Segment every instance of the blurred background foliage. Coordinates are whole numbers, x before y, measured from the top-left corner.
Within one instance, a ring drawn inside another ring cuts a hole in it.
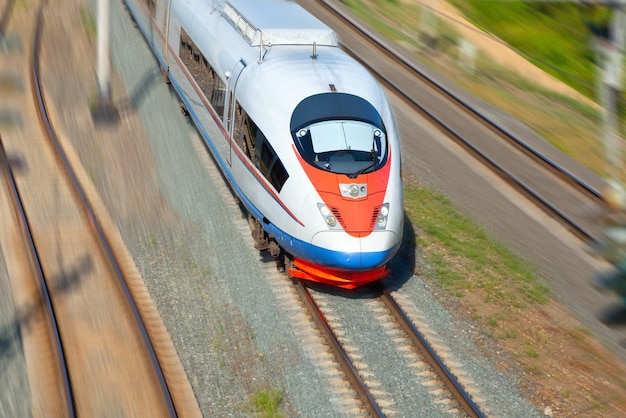
[[[341,0],[352,12],[384,36],[407,49],[417,59],[476,96],[509,113],[528,126],[557,148],[603,176],[607,176],[607,166],[600,92],[602,55],[598,46],[607,43],[610,33],[609,27],[614,12],[604,4],[584,4],[573,1],[547,2],[512,0]],[[586,101],[541,85],[518,69],[498,64],[479,48],[468,66],[464,56],[468,42],[458,29],[464,23],[445,13],[445,3],[452,4],[464,18],[476,27],[509,45],[528,61],[591,100]],[[620,122],[617,128],[623,135],[626,105],[619,91],[616,107]]]
[[[601,4],[582,4],[571,2],[534,2],[512,1],[458,0],[450,1],[470,21],[478,27],[496,36],[528,57],[533,63],[592,99],[597,96],[596,88],[598,80],[597,66],[601,64],[594,47],[596,39],[609,36],[609,24],[612,13],[611,8]]]

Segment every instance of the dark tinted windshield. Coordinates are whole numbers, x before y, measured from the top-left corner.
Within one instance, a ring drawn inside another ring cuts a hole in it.
[[[387,144],[385,132],[380,116],[371,104],[356,96],[334,92],[312,96],[302,101],[295,109],[291,122],[292,136],[299,151],[307,162],[323,170],[355,177],[360,174],[373,171],[383,165],[387,155]]]

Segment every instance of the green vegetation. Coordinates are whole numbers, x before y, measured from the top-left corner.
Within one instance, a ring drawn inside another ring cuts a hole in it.
[[[278,418],[283,416],[278,411],[280,405],[282,401],[282,391],[276,388],[270,389],[263,389],[257,392],[253,397],[252,403],[253,405],[253,411],[260,414],[260,416],[270,418]]]
[[[419,229],[416,233],[416,246],[424,255],[428,263],[433,266],[435,274],[433,279],[453,295],[464,297],[471,292],[480,296],[483,302],[499,307],[520,309],[529,305],[547,303],[549,296],[548,289],[537,281],[530,266],[513,255],[503,246],[495,242],[480,228],[475,225],[466,217],[458,213],[446,197],[430,189],[409,184],[405,186],[405,209],[413,225]],[[485,322],[494,328],[506,316],[497,309]]]
[[[529,347],[526,354],[530,358],[535,359],[539,357],[539,354],[535,347]]]
[[[227,349],[225,346],[225,330],[223,322],[217,322],[215,333],[212,339],[212,349],[216,356],[218,357],[220,366],[224,367],[226,364],[226,359],[228,354]]]
[[[149,241],[152,248],[157,248],[158,244],[157,238],[156,238],[155,234],[151,231],[149,234]]]
[[[90,42],[95,42],[97,35],[97,28],[96,21],[94,17],[93,13],[87,10],[83,7],[81,7],[80,12],[80,16],[82,25],[87,36]]]
[[[460,10],[467,19],[485,31],[493,34],[519,51],[536,65],[589,97],[595,97],[597,55],[593,48],[593,35],[590,25],[601,31],[608,22],[610,13],[607,7],[598,5],[594,6],[566,3],[509,1],[504,2],[477,0],[452,0],[453,4]]]
[[[343,0],[342,2],[358,17],[382,35],[400,44],[407,45],[411,48],[419,49],[424,41],[422,27],[426,21],[419,2],[409,2],[397,0]],[[437,29],[437,49],[444,51],[450,51],[455,45],[457,41],[457,36],[453,29],[444,21],[439,21]]]
[[[483,325],[485,334],[521,353],[527,359],[536,359],[539,354],[538,346],[543,345],[540,334],[528,329],[520,320],[520,313],[525,310],[531,312],[550,303],[550,294],[548,288],[539,282],[531,266],[514,255],[507,249],[490,238],[486,233],[467,218],[456,211],[450,201],[439,193],[421,185],[405,184],[405,211],[415,231],[415,244],[421,256],[421,264],[432,268],[421,274],[424,279],[436,283],[453,296],[461,299],[475,321]],[[525,364],[531,369],[537,365]],[[533,373],[539,373],[537,368]]]

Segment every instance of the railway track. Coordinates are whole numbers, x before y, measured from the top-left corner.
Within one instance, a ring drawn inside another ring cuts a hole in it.
[[[579,238],[589,242],[597,241],[602,235],[601,226],[587,214],[606,211],[606,203],[598,189],[601,185],[588,183],[545,153],[534,147],[523,137],[503,127],[474,104],[436,79],[411,59],[361,24],[335,2],[320,0],[302,5],[337,31],[343,47],[354,57],[368,67],[387,87],[451,139],[465,148],[475,157]],[[374,62],[367,57],[380,55],[389,59],[379,59]],[[405,137],[402,141],[412,141]]]
[[[93,192],[85,189],[86,175],[76,166],[76,157],[67,151],[51,120],[40,79],[40,62],[45,2],[41,2],[35,16],[30,17],[34,27],[30,60],[18,60],[24,74],[29,73],[32,97],[19,100],[23,118],[29,122],[24,133],[3,136],[0,146],[0,161],[4,174],[7,196],[19,226],[10,227],[13,242],[23,242],[13,249],[21,255],[11,262],[22,264],[10,270],[24,273],[10,278],[15,300],[21,303],[19,310],[29,313],[19,323],[22,329],[34,416],[92,416],[103,415],[138,416],[201,416],[195,398],[167,334],[140,278],[127,258],[121,242],[108,221],[103,222],[96,214]],[[12,165],[20,169],[15,174]]]
[[[393,415],[405,410],[416,411],[420,402],[429,402],[437,413],[443,413],[455,416],[483,417],[483,413],[454,374],[394,299],[390,292],[378,285],[351,292],[350,296],[362,309],[375,311],[372,328],[386,335],[378,337],[369,332],[363,344],[351,338],[347,329],[358,317],[368,316],[348,306],[346,295],[334,295],[321,290],[314,290],[301,281],[296,281],[295,286],[298,294],[329,346],[356,395],[360,400],[364,410],[369,416],[382,416]],[[395,361],[404,362],[400,370],[395,370],[396,378],[405,382],[402,389],[394,390],[392,380],[385,373],[374,370],[376,361],[369,362],[371,355],[367,353],[369,341],[386,341],[383,347],[377,347],[377,353],[394,360],[382,362],[390,367]],[[398,394],[409,393],[407,400]]]
[[[42,397],[48,406],[48,412],[55,416],[75,416],[74,399],[70,384],[67,366],[61,338],[54,311],[51,296],[30,228],[30,224],[27,217],[3,143],[0,136],[0,165],[5,184],[25,245],[28,250],[28,259],[30,263],[31,278],[28,292],[33,295],[27,311],[29,320],[37,331],[35,338],[39,353],[39,358],[46,359],[41,363],[48,372],[41,377],[46,383],[42,386],[46,388]]]
[[[335,332],[334,333],[326,318],[319,308],[303,281],[296,279],[295,284],[297,292],[301,300],[303,301],[315,323],[321,331],[323,336],[330,346],[331,350],[338,362],[348,381],[350,382],[355,393],[362,402],[364,408],[371,416],[383,416],[383,411],[376,401],[374,396],[369,389],[353,363],[350,359],[348,354],[341,344]]]
[[[483,415],[479,408],[473,401],[462,385],[429,343],[427,339],[412,322],[388,290],[381,287],[378,290],[381,294],[380,298],[385,307],[396,322],[405,332],[421,355],[433,369],[445,388],[450,393],[451,397],[468,416],[473,417],[479,417]]]

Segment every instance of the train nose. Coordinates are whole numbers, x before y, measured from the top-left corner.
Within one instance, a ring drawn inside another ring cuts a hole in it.
[[[398,247],[398,242],[396,233],[392,231],[375,231],[366,237],[357,238],[353,237],[348,238],[343,234],[332,231],[321,231],[314,235],[312,243],[315,247],[328,249],[324,256],[315,262],[319,264],[329,267],[340,269],[361,271],[374,269],[383,265],[394,255]]]

